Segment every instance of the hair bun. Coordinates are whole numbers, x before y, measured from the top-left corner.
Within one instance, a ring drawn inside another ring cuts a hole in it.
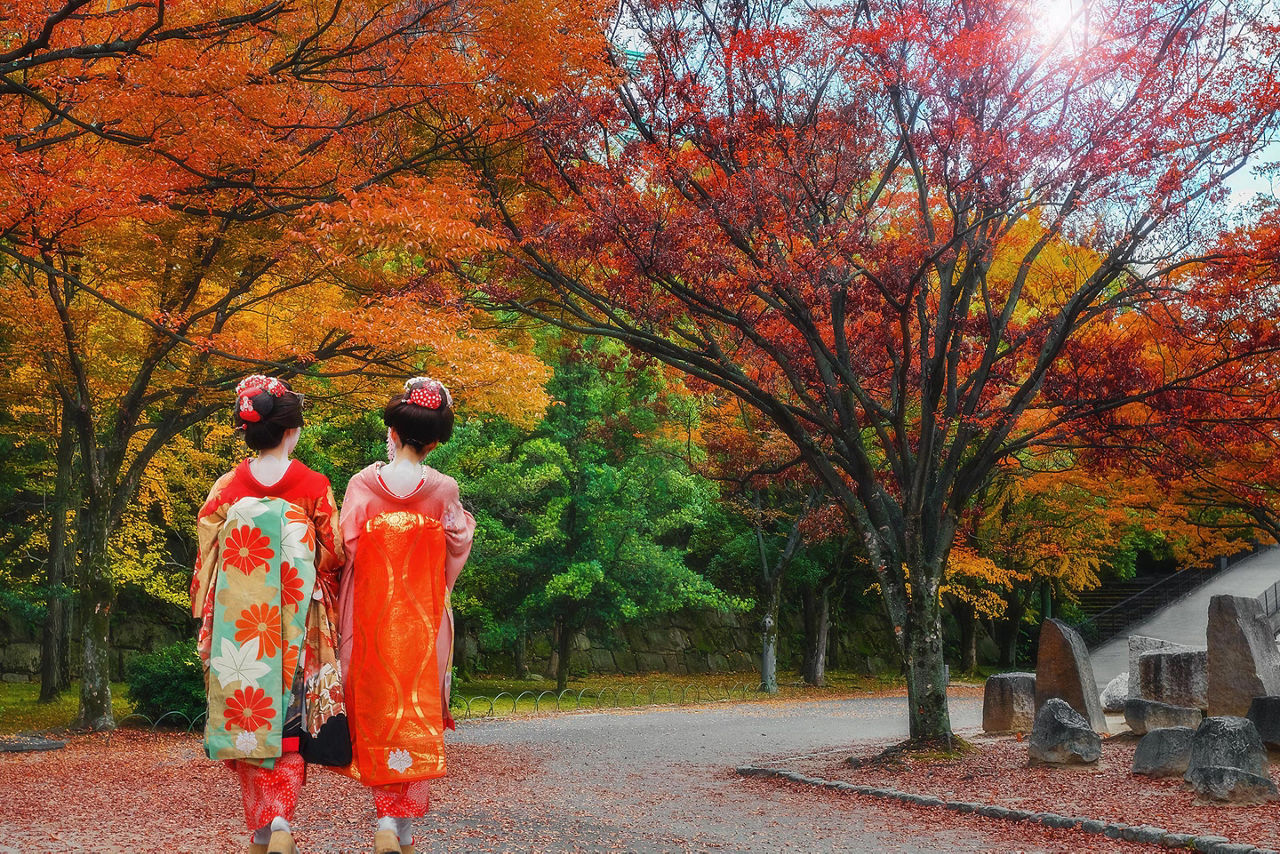
[[[240,421],[250,423],[258,423],[264,418],[269,416],[275,407],[275,396],[264,389],[254,387],[250,387],[241,391],[237,396],[236,415]]]

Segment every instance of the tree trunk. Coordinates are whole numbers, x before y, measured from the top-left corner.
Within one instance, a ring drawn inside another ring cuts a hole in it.
[[[912,740],[950,743],[952,735],[946,692],[946,677],[940,606],[936,579],[939,575],[926,571],[913,576],[929,578],[927,582],[914,584],[909,606],[908,630],[904,639],[909,709],[909,732]]]
[[[977,619],[975,611],[972,606],[964,602],[958,602],[955,612],[960,635],[960,648],[961,656],[960,667],[963,672],[974,673],[977,669]]]
[[[1007,603],[1004,619],[998,623],[997,640],[1000,652],[1000,666],[1010,668],[1016,666],[1017,643],[1019,638],[1022,620],[1025,613],[1025,606],[1021,598],[1015,594]]]
[[[72,500],[75,438],[70,419],[64,416],[56,452],[56,479],[51,511],[49,542],[50,547],[46,577],[48,589],[45,621],[42,629],[40,702],[52,702],[70,685],[70,659],[69,655],[70,625],[67,580],[70,575],[68,567],[76,553],[67,528],[67,515],[78,502]]]
[[[558,660],[556,664],[555,673],[558,693],[566,690],[569,676],[572,642],[574,633],[566,622],[561,622],[557,639],[557,650]]]
[[[778,618],[783,572],[779,569],[766,584],[766,608],[762,622],[761,690],[772,695],[778,692],[777,669],[778,639]]]
[[[818,590],[811,586],[806,586],[803,595],[806,648],[803,669],[803,680],[811,686],[824,687],[829,630],[830,598],[830,587],[824,585]]]
[[[111,703],[110,672],[110,616],[114,595],[110,572],[107,544],[109,533],[109,513],[105,507],[90,506],[83,516],[86,526],[80,564],[82,568],[78,600],[81,618],[83,653],[79,712],[74,727],[95,730],[112,729],[115,725]]]
[[[527,655],[527,633],[521,629],[516,635],[513,646],[513,664],[515,677],[522,680],[529,678],[529,671]]]

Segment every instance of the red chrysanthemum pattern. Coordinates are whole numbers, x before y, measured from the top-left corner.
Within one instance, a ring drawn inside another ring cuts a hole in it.
[[[255,638],[259,641],[259,659],[273,656],[282,645],[280,609],[276,606],[258,603],[243,610],[240,616],[235,622],[236,631],[235,638],[238,642],[243,643]]]
[[[277,714],[263,689],[250,686],[242,689],[238,689],[226,701],[226,729],[238,728],[252,732],[266,725]]]
[[[269,540],[256,526],[243,525],[233,530],[225,539],[223,559],[226,564],[235,568],[247,575],[268,562],[275,555]]]
[[[280,595],[283,605],[295,605],[301,602],[303,597],[303,582],[298,573],[297,569],[291,563],[283,561],[280,568]]]

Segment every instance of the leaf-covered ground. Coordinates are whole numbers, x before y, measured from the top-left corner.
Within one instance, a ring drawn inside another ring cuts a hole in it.
[[[846,761],[849,755],[874,756],[876,746],[867,744],[793,762],[774,763],[815,777],[895,788],[910,793],[1105,820],[1157,826],[1175,832],[1218,835],[1268,848],[1280,848],[1280,827],[1276,805],[1218,807],[1195,804],[1195,794],[1178,778],[1154,779],[1130,774],[1136,742],[1128,738],[1104,740],[1102,758],[1096,767],[1066,769],[1028,766],[1026,742],[1013,737],[973,736],[976,751],[956,760],[905,758],[898,767],[878,764],[855,768]],[[1280,762],[1273,756],[1272,777],[1280,779]],[[940,820],[950,821],[952,813],[939,811]]]
[[[448,743],[450,776],[433,784],[433,810],[420,827],[420,847],[427,852],[785,851],[1002,852],[1151,851],[1155,849],[1080,833],[948,812],[736,775],[735,765],[768,762],[767,757],[810,755],[808,771],[831,774],[853,740],[862,754],[906,731],[905,699],[884,695],[803,703],[782,701],[527,717],[462,724]],[[236,780],[221,764],[206,760],[197,735],[126,730],[111,736],[75,736],[65,750],[34,754],[0,754],[0,852],[239,852],[245,843]],[[373,810],[366,793],[346,778],[316,769],[307,783],[294,824],[303,852],[370,851]],[[950,701],[957,726],[972,727],[980,715],[980,699],[961,688]],[[979,764],[957,775],[992,786],[987,775],[1004,773],[998,763],[983,773]],[[925,779],[942,779],[940,766],[914,770]]]

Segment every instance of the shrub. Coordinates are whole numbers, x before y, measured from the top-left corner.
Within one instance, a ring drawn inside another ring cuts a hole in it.
[[[180,712],[192,721],[205,711],[206,705],[203,670],[194,639],[180,641],[151,653],[138,655],[130,660],[126,667],[127,694],[136,711],[154,720],[169,712]]]

